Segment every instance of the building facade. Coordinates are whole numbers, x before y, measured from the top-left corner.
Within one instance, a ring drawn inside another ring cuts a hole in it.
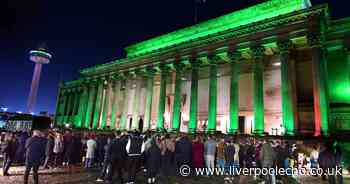
[[[127,57],[81,70],[79,79],[60,84],[55,121],[58,125],[71,124],[80,128],[134,130],[160,130],[165,129],[173,131],[190,132],[203,131],[214,132],[256,134],[268,133],[272,135],[288,135],[309,134],[317,136],[350,131],[350,18],[334,20],[330,17],[327,5],[312,6],[308,0],[270,0],[263,3],[192,26],[126,47]]]

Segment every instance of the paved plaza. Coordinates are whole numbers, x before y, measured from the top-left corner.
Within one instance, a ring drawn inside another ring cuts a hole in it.
[[[98,174],[98,170],[91,170],[87,171],[87,169],[77,168],[70,174],[67,169],[40,170],[39,181],[40,184],[95,184],[100,183],[95,181]],[[158,180],[158,184],[224,184],[224,177],[173,177],[168,179]],[[0,184],[23,184],[23,179],[24,167],[19,166],[11,168],[10,172],[11,176],[0,176]],[[322,181],[320,177],[305,177],[301,178],[297,178],[296,180],[290,180],[283,182],[290,184],[296,183],[305,184],[327,184],[327,182]],[[242,184],[255,184],[262,183],[258,180],[254,180],[254,177],[242,176],[239,183]],[[147,183],[145,178],[141,172],[137,176],[136,184],[143,184]],[[350,177],[346,176],[345,179],[344,184],[350,183]],[[32,177],[30,176],[29,184],[33,183],[32,181]],[[112,183],[118,184],[118,182],[116,181]],[[1,174],[2,172],[1,168],[0,170]]]

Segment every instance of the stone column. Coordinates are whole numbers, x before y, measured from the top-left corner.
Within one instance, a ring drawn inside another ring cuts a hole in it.
[[[101,112],[102,101],[103,93],[104,83],[105,79],[103,78],[98,80],[98,89],[96,97],[95,104],[93,119],[93,129],[101,128],[99,127],[99,123]]]
[[[70,119],[71,123],[73,123],[75,127],[77,125],[76,120],[77,110],[79,105],[79,101],[80,89],[76,88],[75,90],[74,88],[73,94],[74,98],[73,96],[73,106],[71,115]]]
[[[81,93],[82,92],[80,87],[79,87],[76,89],[75,96],[74,100],[75,98],[73,112],[73,116],[77,115],[79,107],[80,104],[79,104]]]
[[[65,124],[69,123],[69,118],[71,113],[72,101],[72,89],[69,89],[67,95],[67,100],[65,110],[64,122]]]
[[[181,100],[182,94],[181,96],[182,82],[182,74],[184,69],[184,65],[179,63],[174,64],[176,72],[175,81],[175,92],[174,96],[173,113],[173,131],[179,131],[181,120],[181,116],[180,118],[181,112]]]
[[[116,122],[119,109],[117,108],[120,106],[119,101],[120,91],[121,85],[120,81],[116,80],[118,79],[116,77],[114,82],[113,80],[112,90],[113,88],[112,99],[112,109],[111,118],[110,129],[114,129],[115,128],[115,124]]]
[[[79,100],[79,105],[77,119],[77,127],[81,128],[84,127],[85,120],[86,116],[85,117],[87,107],[88,99],[89,101],[88,91],[88,87],[83,84],[81,91],[80,99]]]
[[[65,98],[63,86],[60,86],[59,90],[56,110],[55,121],[56,125],[60,125],[62,124],[63,112],[63,108],[65,104],[64,103]]]
[[[229,133],[232,134],[238,133],[239,124],[238,126],[239,118],[239,80],[240,66],[239,61],[241,57],[241,53],[237,51],[233,51],[235,52],[230,53],[229,57],[230,57],[231,70],[230,75],[231,75],[230,88],[230,124]]]
[[[260,46],[259,46],[252,49],[253,53],[253,57],[254,61],[253,66],[253,86],[254,90],[253,94],[254,94],[253,98],[254,110],[254,134],[263,134],[264,132],[264,101],[263,76],[264,68],[263,63],[263,59],[265,48]]]
[[[289,40],[278,41],[279,52],[279,56],[281,64],[281,87],[282,109],[282,114],[283,126],[285,130],[285,135],[294,135],[295,131],[295,125],[298,125],[297,120],[298,122],[296,95],[296,90],[294,65],[294,61],[290,59],[290,49],[292,44],[293,43]]]
[[[122,95],[121,95],[123,99],[123,104],[121,117],[120,124],[120,130],[125,130],[126,128],[127,119],[128,113],[129,97],[130,93],[129,95],[130,82],[125,79],[124,81],[124,85],[121,90],[122,90]]]
[[[308,42],[311,48],[312,60],[312,64],[313,86],[314,102],[315,132],[315,136],[324,135],[328,135],[329,107],[328,97],[327,84],[328,77],[327,76],[327,63],[325,55],[325,49],[323,45],[320,33],[310,33],[307,38],[308,38]]]
[[[166,101],[166,83],[168,72],[167,68],[165,66],[161,66],[161,70],[160,87],[159,104],[158,108],[157,121],[157,130],[159,130],[159,131],[164,129],[164,116]]]
[[[91,128],[92,112],[95,104],[96,92],[96,83],[95,81],[91,81],[89,88],[89,92],[88,99],[87,108],[85,116],[85,128]]]
[[[140,106],[141,88],[141,80],[136,75],[135,82],[135,89],[133,105],[132,125],[131,129],[134,130],[138,130],[139,126],[139,122]],[[140,131],[142,131],[141,129]]]
[[[105,86],[106,88],[105,89],[106,91],[104,99],[103,106],[102,119],[100,128],[103,129],[107,128],[106,127],[108,117],[109,109],[109,98],[111,94],[111,80],[108,80],[106,86]]]
[[[151,128],[151,122],[152,104],[153,93],[154,79],[154,73],[155,73],[153,69],[147,69],[146,72],[146,78],[147,82],[146,87],[146,100],[145,105],[146,105],[145,109],[144,122],[144,130],[147,130]]]
[[[191,88],[190,107],[190,116],[189,129],[189,133],[195,133],[197,128],[197,121],[198,103],[198,82],[199,68],[200,62],[199,60],[195,58],[190,61],[191,63]]]
[[[217,63],[218,58],[214,56],[211,56],[208,58],[209,60],[210,69],[209,74],[209,95],[208,114],[208,123],[207,130],[209,133],[213,133],[216,131],[217,115]]]

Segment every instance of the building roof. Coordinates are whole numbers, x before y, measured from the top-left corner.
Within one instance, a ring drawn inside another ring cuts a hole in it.
[[[185,28],[144,41],[130,46],[126,48],[127,53],[127,57],[132,57],[144,54],[160,49],[190,41],[195,39],[220,32],[226,31],[230,29],[236,28],[240,26],[259,21],[270,18],[289,13],[306,8],[311,6],[310,1],[300,0],[269,0],[269,1],[231,13]]]
[[[269,0],[269,1],[237,11],[197,24],[189,27],[156,37],[130,46],[126,48],[127,53],[127,57],[91,67],[81,70],[81,73],[88,73],[91,71],[95,71],[100,68],[104,68],[112,63],[123,63],[132,58],[136,58],[140,56],[146,55],[169,48],[207,37],[211,35],[219,34],[225,32],[236,29],[238,29],[243,26],[258,22],[305,9],[311,6],[310,0]]]

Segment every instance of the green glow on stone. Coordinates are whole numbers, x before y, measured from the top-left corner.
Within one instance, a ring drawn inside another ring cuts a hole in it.
[[[116,82],[118,83],[114,85],[113,92],[114,90],[113,94],[112,107],[111,122],[110,125],[110,129],[114,129],[115,127],[116,120],[117,116],[118,108],[119,99],[120,89],[119,91],[120,87],[120,82]]]
[[[214,64],[210,66],[210,77],[209,95],[208,118],[208,126],[207,128],[209,132],[212,132],[216,131],[216,127],[217,109],[217,66],[218,65]]]
[[[158,109],[157,124],[157,128],[158,130],[162,130],[164,127],[164,115],[165,109],[166,91],[166,75],[168,75],[164,72],[162,72],[161,76],[160,87],[159,104]]]
[[[289,52],[285,52],[287,53],[281,53],[281,57],[280,55],[281,61],[281,88],[282,108],[282,115],[283,125],[285,129],[285,134],[289,135],[293,135],[294,133],[294,122],[295,122],[294,118],[293,97],[292,83],[293,79],[291,77],[291,73],[292,71],[290,70],[291,66],[290,67],[291,62],[289,59]]]
[[[145,116],[145,124],[148,128],[149,130],[151,127],[151,117],[152,107],[153,89],[154,77],[153,75],[149,75],[147,79],[146,95],[146,99]]]
[[[329,53],[327,58],[328,62],[327,64],[328,68],[328,78],[329,94],[331,103],[345,103],[350,104],[350,83],[349,72],[350,72],[347,67],[344,67],[344,65],[347,61],[347,57],[341,50],[337,51],[334,51]]]
[[[133,107],[132,122],[132,129],[138,129],[139,116],[140,108],[140,97],[141,85],[141,81],[137,79],[136,84],[135,92],[134,97]]]
[[[176,73],[175,86],[174,102],[173,107],[173,130],[178,131],[180,127],[180,121],[181,103],[181,87],[182,83],[181,76],[181,71],[178,70]]]
[[[230,100],[230,126],[229,133],[234,133],[238,132],[239,110],[239,71],[240,73],[239,63],[235,61],[234,60],[231,64],[231,73]]]
[[[103,104],[104,104],[103,107],[103,111],[101,125],[100,127],[103,129],[107,128],[106,127],[108,115],[109,107],[109,100],[110,90],[109,85],[106,90],[106,93]]]
[[[73,112],[73,118],[74,116],[73,120],[74,118],[73,122],[75,127],[79,127],[78,116],[78,111],[80,104],[79,105],[80,97],[81,96],[79,92],[76,92],[75,97],[74,107]]]
[[[255,22],[285,14],[295,11],[303,9],[309,6],[310,1],[300,0],[272,0],[238,11],[201,23],[193,26],[182,29],[148,40],[132,45],[126,48],[128,58],[167,47],[172,46],[186,42],[203,37],[232,29]]]
[[[77,125],[78,127],[82,127],[84,126],[85,116],[84,116],[86,112],[88,100],[88,93],[87,89],[83,89],[83,91],[80,97],[80,102],[77,118]]]
[[[196,131],[197,127],[197,120],[198,102],[198,68],[196,67],[194,68],[192,68],[191,90],[190,105],[190,117],[189,128],[189,132],[192,133]]]
[[[98,127],[98,122],[100,119],[101,104],[102,98],[103,88],[103,84],[101,81],[100,84],[98,86],[98,90],[95,104],[93,119],[93,129],[97,129],[98,128],[97,125]]]
[[[94,106],[92,105],[94,105],[94,101],[96,93],[96,91],[95,87],[91,87],[89,92],[89,96],[87,108],[85,116],[85,128],[90,128],[90,124],[92,116],[92,111]]]
[[[264,131],[264,99],[263,80],[263,67],[261,61],[259,60],[254,66],[253,80],[254,83],[253,88],[254,94],[253,98],[254,106],[254,125],[255,125],[254,129],[254,133],[257,134],[262,134]]]
[[[125,130],[126,129],[127,117],[128,113],[129,97],[129,92],[128,88],[129,84],[126,84],[125,90],[124,88],[122,91],[123,103],[124,103],[122,108],[123,108],[121,116],[119,129],[121,130]]]

